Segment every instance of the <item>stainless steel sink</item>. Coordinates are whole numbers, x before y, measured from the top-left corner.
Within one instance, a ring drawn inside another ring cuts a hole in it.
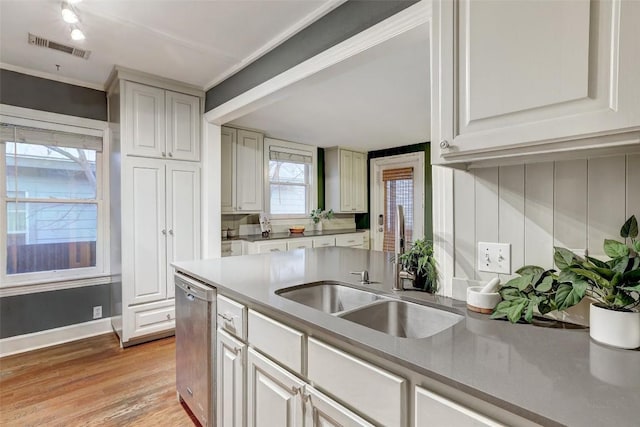
[[[377,294],[343,285],[338,282],[324,282],[317,282],[297,287],[283,289],[276,292],[280,296],[307,306],[332,314],[358,308],[379,300],[383,298]]]
[[[390,335],[398,337],[416,339],[429,337],[453,326],[465,318],[461,315],[430,307],[398,300],[385,300],[344,314],[339,317]]]

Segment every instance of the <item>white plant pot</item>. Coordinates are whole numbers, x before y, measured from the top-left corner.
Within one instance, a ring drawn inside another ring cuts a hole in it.
[[[320,222],[314,224],[314,230],[317,231],[322,231],[323,229],[323,225],[322,221],[318,221]]]
[[[640,347],[640,312],[626,312],[611,310],[597,306],[596,304],[591,304],[590,311],[590,335],[592,339],[600,343],[624,349],[634,349]]]

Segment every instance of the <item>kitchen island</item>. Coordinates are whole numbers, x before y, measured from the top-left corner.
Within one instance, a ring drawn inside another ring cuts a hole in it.
[[[336,247],[174,263],[176,270],[216,288],[218,293],[298,330],[311,341],[317,339],[378,365],[408,380],[407,385],[426,387],[504,424],[523,424],[528,420],[541,425],[574,425],[578,426],[617,425],[637,425],[640,402],[640,352],[612,349],[592,342],[586,329],[515,325],[466,311],[464,302],[414,291],[392,292],[393,269],[386,253]],[[395,337],[289,300],[275,293],[281,289],[323,280],[332,280],[402,299],[440,307],[463,315],[465,320],[433,336],[417,339]],[[411,398],[406,398],[407,406],[403,425],[414,425],[417,411]],[[350,272],[368,269],[372,284],[362,285]],[[303,361],[301,373],[307,372]]]

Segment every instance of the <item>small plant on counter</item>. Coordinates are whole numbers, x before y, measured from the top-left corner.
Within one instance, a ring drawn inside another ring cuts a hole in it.
[[[310,217],[314,223],[314,224],[318,224],[320,221],[325,219],[330,220],[334,217],[334,213],[332,209],[330,209],[326,211],[319,208],[317,209],[311,210]]]
[[[407,251],[399,257],[399,261],[403,266],[404,269],[415,275],[414,287],[434,294],[438,289],[438,276],[435,258],[433,256],[433,245],[431,241],[424,239],[418,239],[413,242],[410,250]]]
[[[560,271],[558,275],[555,270],[547,270],[537,266],[524,266],[516,272],[519,276],[506,283],[499,291],[503,299],[494,310],[491,318],[505,318],[514,323],[523,320],[531,323],[536,308],[542,315],[554,310],[562,311],[578,303],[586,296],[597,301],[597,305],[608,310],[621,311],[635,311],[640,304],[640,240],[638,240],[638,225],[635,216],[631,216],[622,227],[620,233],[621,237],[629,240],[630,244],[607,239],[604,242],[604,253],[612,259],[606,262],[589,256],[581,257],[564,248],[555,247],[554,261]]]

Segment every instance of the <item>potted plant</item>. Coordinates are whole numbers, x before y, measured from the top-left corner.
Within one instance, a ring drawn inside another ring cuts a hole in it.
[[[405,270],[412,273],[415,278],[414,283],[414,287],[434,294],[438,288],[438,276],[435,259],[433,255],[433,245],[431,241],[424,239],[416,239],[413,243],[410,249],[399,257],[399,261]]]
[[[314,223],[314,227],[316,231],[322,231],[322,221],[326,219],[326,220],[330,220],[334,217],[334,213],[332,209],[330,209],[327,211],[320,208],[316,208],[318,209],[311,210],[310,217]]]
[[[564,248],[555,248],[554,261],[560,271],[558,275],[555,270],[546,270],[537,266],[525,266],[517,271],[519,276],[507,282],[500,291],[503,301],[497,305],[492,315],[493,318],[507,318],[514,323],[521,320],[531,322],[536,308],[542,315],[554,310],[564,310],[578,303],[586,296],[596,301],[590,306],[590,335],[595,341],[622,348],[640,348],[640,313],[637,309],[640,305],[640,240],[638,240],[638,225],[635,216],[631,216],[622,227],[620,233],[625,242],[606,239],[604,243],[604,253],[612,259],[604,261],[589,256],[581,257]]]

